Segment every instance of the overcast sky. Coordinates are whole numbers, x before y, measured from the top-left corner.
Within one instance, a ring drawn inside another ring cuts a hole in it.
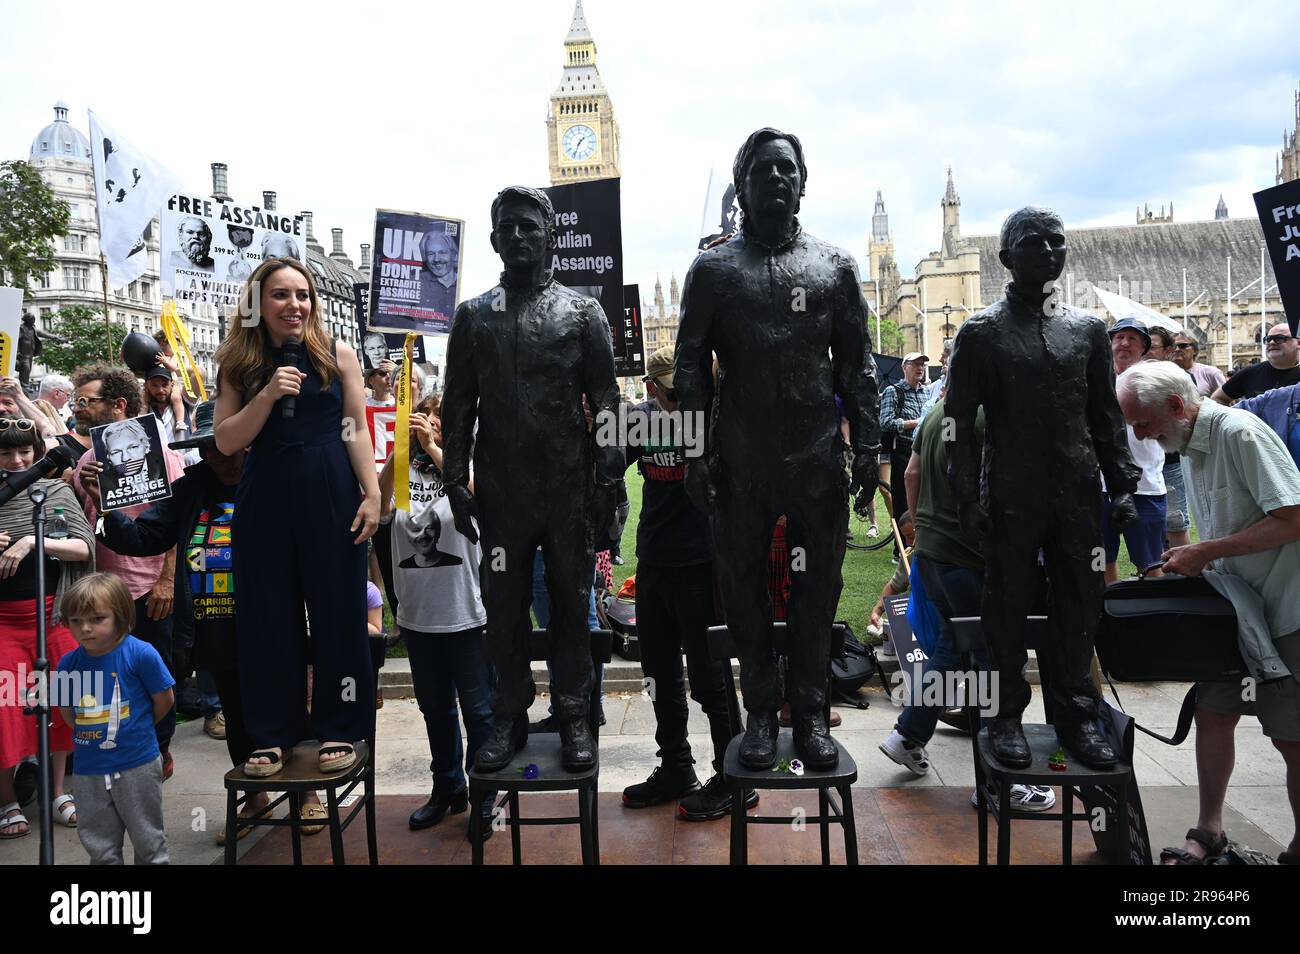
[[[653,4],[590,0],[583,3],[622,133],[624,279],[650,297],[656,273],[683,276],[694,254],[710,167],[727,170],[743,137],[762,124],[788,129],[803,138],[810,174],[801,220],[808,230],[865,258],[876,189],[883,190],[903,274],[939,243],[946,166],[953,165],[966,235],[994,231],[1009,211],[1028,202],[1054,206],[1071,226],[1131,223],[1135,205],[1174,202],[1179,221],[1210,218],[1221,192],[1233,216],[1254,215],[1250,193],[1271,184],[1283,129],[1294,129],[1293,98],[1300,75],[1300,3],[1280,2],[1016,4],[659,1]],[[279,192],[281,210],[313,210],[317,238],[329,251],[331,227],[341,226],[353,260],[372,228],[375,206],[453,215],[468,221],[462,296],[493,285],[500,266],[488,242],[490,200],[507,183],[547,184],[546,109],[560,76],[572,0],[337,4],[228,0],[219,4],[33,4],[4,0],[0,55],[0,157],[23,157],[61,98],[84,133],[87,107],[201,193],[211,192],[209,162],[227,162],[234,198],[254,205],[266,188]]]

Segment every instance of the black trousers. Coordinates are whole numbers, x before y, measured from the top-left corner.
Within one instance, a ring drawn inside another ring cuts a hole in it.
[[[482,469],[476,485],[482,544],[480,571],[481,595],[487,615],[488,655],[498,678],[491,702],[494,720],[513,720],[524,717],[537,692],[531,673],[531,625],[529,609],[533,599],[533,570],[536,549],[540,544],[545,562],[545,577],[550,603],[551,668],[553,712],[562,720],[584,719],[589,713],[593,674],[588,613],[595,562],[586,496],[580,480],[554,489],[524,488],[518,480],[495,485]]]
[[[240,765],[247,761],[255,749],[245,721],[242,691],[238,669],[212,671],[222,703],[222,709],[226,723],[226,742],[228,753],[233,765]]]
[[[396,617],[398,606],[398,600],[395,592],[393,572],[391,540],[393,523],[381,523],[372,539],[377,563],[379,567],[383,587],[392,615]]]
[[[741,656],[741,685],[746,711],[776,713],[781,703],[772,638],[772,610],[768,587],[768,563],[774,524],[783,513],[787,518],[787,539],[791,561],[791,591],[787,609],[785,697],[794,712],[819,712],[825,707],[831,632],[842,583],[842,571],[848,521],[847,476],[829,461],[827,469],[800,473],[780,484],[754,482],[744,487],[720,485],[711,522],[724,615]]]
[[[895,520],[899,519],[908,508],[904,475],[911,455],[912,447],[912,442],[897,438],[895,447],[890,456],[890,492],[892,499],[892,514]]]
[[[986,572],[982,611],[982,624],[992,667],[998,674],[998,716],[1019,718],[1031,699],[1031,690],[1022,673],[1028,659],[1025,645],[1026,617],[1034,611],[1044,573],[1047,581],[1046,614],[1050,622],[1044,645],[1037,647],[1048,710],[1056,721],[1076,721],[1095,716],[1099,696],[1089,674],[1096,631],[1102,612],[1104,581],[1097,553],[1101,545],[1099,499],[1094,487],[1087,487],[1075,498],[1065,491],[1046,501],[1029,493],[990,496],[991,530],[985,545]],[[1044,556],[1044,566],[1037,564],[1040,547]]]
[[[708,564],[680,567],[657,567],[640,560],[637,567],[637,633],[641,649],[643,673],[652,681],[650,691],[656,719],[657,753],[664,767],[683,768],[694,764],[688,739],[688,713],[681,656],[685,653],[691,698],[699,704],[708,718],[714,754],[713,770],[722,775],[724,754],[731,739],[741,728],[738,700],[729,661],[712,659],[707,648],[707,628],[717,622],[713,605],[713,565]]]

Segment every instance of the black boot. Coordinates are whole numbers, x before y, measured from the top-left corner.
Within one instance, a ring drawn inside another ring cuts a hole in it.
[[[750,710],[747,714],[746,728],[739,751],[739,760],[744,767],[755,770],[770,769],[776,764],[777,742],[779,728],[776,711],[759,712]]]
[[[1057,724],[1057,736],[1062,745],[1084,765],[1097,770],[1108,770],[1114,768],[1117,762],[1117,757],[1096,720],[1091,717],[1080,720]]]
[[[819,711],[809,713],[797,712],[793,714],[793,740],[795,750],[808,768],[821,771],[833,769],[838,764],[838,748],[831,738],[824,713]]]
[[[508,765],[515,754],[526,746],[528,733],[528,725],[526,715],[513,720],[502,719],[496,722],[489,737],[476,752],[474,762],[476,770],[483,772],[492,772],[500,770]]]
[[[562,762],[566,771],[573,772],[585,771],[595,766],[597,748],[585,715],[574,719],[567,719],[561,722],[560,729]]]
[[[442,795],[435,790],[427,803],[416,810],[409,818],[409,826],[411,830],[422,830],[437,825],[447,814],[457,814],[467,810],[467,791],[463,789],[450,795]]]
[[[1032,755],[1018,717],[1000,717],[990,720],[988,731],[993,754],[1003,765],[1014,769],[1027,768],[1032,762]]]

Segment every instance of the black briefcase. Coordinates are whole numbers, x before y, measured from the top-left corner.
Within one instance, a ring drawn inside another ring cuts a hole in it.
[[[1096,641],[1096,651],[1102,671],[1122,682],[1168,681],[1185,682],[1238,682],[1249,673],[1239,650],[1237,620],[1233,606],[1202,577],[1167,576],[1120,581],[1105,588],[1103,620]]]

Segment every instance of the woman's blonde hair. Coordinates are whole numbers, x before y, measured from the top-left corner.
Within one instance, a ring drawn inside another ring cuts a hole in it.
[[[339,369],[332,353],[332,339],[326,332],[321,313],[320,301],[312,274],[304,264],[292,257],[267,258],[254,271],[241,290],[238,311],[228,323],[227,333],[215,356],[223,379],[246,396],[264,385],[274,371],[271,340],[261,315],[261,283],[282,268],[292,268],[307,280],[311,304],[310,313],[304,326],[303,343],[310,361],[322,380],[322,387],[328,388]]]
[[[75,617],[82,617],[98,612],[111,612],[114,619],[116,632],[119,637],[129,633],[135,624],[135,604],[125,583],[116,575],[105,572],[96,572],[84,575],[69,585],[62,598],[60,614],[65,619],[70,620]]]

